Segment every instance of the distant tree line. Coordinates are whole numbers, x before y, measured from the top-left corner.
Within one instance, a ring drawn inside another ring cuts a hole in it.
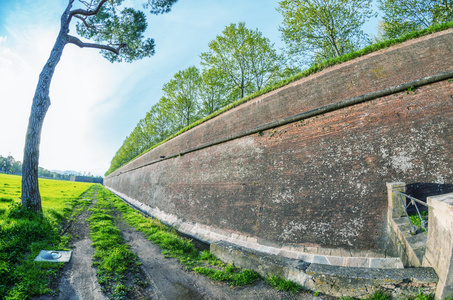
[[[453,20],[452,0],[377,0],[383,18],[379,23],[377,36],[371,38],[363,32],[362,27],[371,17],[376,17],[379,13],[373,11],[372,0],[281,0],[276,8],[284,18],[279,29],[286,47],[281,55],[275,50],[274,44],[259,31],[246,28],[245,23],[231,24],[209,44],[209,51],[200,54],[201,69],[191,66],[176,73],[172,79],[162,87],[163,96],[137,125],[118,150],[112,160],[107,175],[173,134],[192,123],[209,115],[227,105],[281,80],[291,76],[312,65],[359,50],[373,42],[379,42],[399,37],[412,31]]]
[[[11,154],[6,157],[0,156],[0,173],[10,174],[15,175],[22,175],[22,164],[20,161],[16,161]],[[74,178],[75,176],[72,174],[63,174],[47,170],[41,167],[38,167],[38,177],[43,178],[61,180],[70,180],[75,181]],[[84,177],[95,180],[94,179],[102,181],[102,176],[95,176],[89,173],[83,172],[82,176],[78,177]]]

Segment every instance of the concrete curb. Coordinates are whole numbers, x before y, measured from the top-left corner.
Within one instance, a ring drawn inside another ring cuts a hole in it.
[[[395,297],[407,296],[405,297],[415,296],[420,292],[430,294],[435,292],[438,278],[433,268],[379,269],[334,266],[312,263],[308,263],[301,260],[292,259],[270,254],[265,254],[227,242],[222,241],[211,244],[210,252],[227,263],[232,263],[239,267],[253,270],[266,277],[274,275],[283,277],[298,283],[306,289],[340,297],[366,297],[378,289]]]

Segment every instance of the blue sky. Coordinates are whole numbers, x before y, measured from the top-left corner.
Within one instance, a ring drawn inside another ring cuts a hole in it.
[[[73,45],[67,45],[53,78],[50,92],[51,104],[44,123],[40,151],[40,166],[49,169],[85,171],[97,175],[103,175],[110,165],[111,159],[126,137],[162,95],[161,88],[178,71],[193,65],[199,67],[199,54],[208,50],[208,43],[221,33],[225,27],[232,23],[245,22],[248,28],[258,29],[279,48],[283,47],[278,29],[282,19],[276,9],[278,0],[191,0],[179,0],[170,13],[157,16],[147,14],[149,25],[146,36],[154,38],[156,43],[156,54],[152,57],[131,63],[112,64],[102,58],[95,49],[80,49]],[[59,29],[59,19],[67,1],[59,0],[0,0],[0,155],[6,156],[10,153],[18,160],[22,160],[25,135],[32,99],[40,71],[49,55]],[[375,34],[377,20],[372,20],[365,29],[366,33]]]

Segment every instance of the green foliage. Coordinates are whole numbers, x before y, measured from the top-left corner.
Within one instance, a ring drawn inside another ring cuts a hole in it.
[[[41,250],[48,249],[65,250],[70,237],[58,235],[59,225],[63,219],[71,214],[71,209],[77,204],[77,199],[70,201],[66,199],[59,199],[61,186],[52,193],[47,188],[45,192],[46,197],[54,199],[57,209],[46,209],[44,214],[34,212],[15,202],[11,203],[0,219],[0,299],[27,299],[34,295],[53,293],[49,288],[50,279],[55,279],[62,264],[35,262],[34,259]],[[4,182],[8,188],[0,193],[0,197],[4,197],[2,193],[9,192],[20,184],[20,177],[0,174],[0,182]],[[81,198],[80,191],[75,183],[70,183],[75,191],[65,190],[69,193],[76,194]],[[58,209],[62,202],[70,210]],[[85,190],[90,186],[83,184]],[[63,186],[65,182],[59,181]]]
[[[377,290],[372,294],[365,299],[372,300],[390,300],[391,298],[391,297],[380,290]]]
[[[412,224],[413,225],[420,229],[424,231],[423,227],[422,229],[421,226],[421,220],[418,214],[416,213],[408,216]],[[428,213],[427,211],[423,211],[422,210],[421,215],[424,221],[427,221],[428,219]],[[426,225],[427,227],[427,222]]]
[[[106,175],[112,172],[149,149],[158,145],[165,140],[181,131],[239,98],[249,94],[277,81],[284,74],[292,74],[295,70],[288,68],[281,72],[279,67],[282,63],[282,59],[273,48],[273,44],[257,30],[251,30],[246,28],[244,23],[232,24],[225,29],[223,34],[210,43],[210,52],[201,54],[202,63],[205,67],[201,72],[193,66],[181,71],[177,72],[171,80],[163,86],[164,95],[157,104],[153,106],[144,119],[140,121],[132,132],[125,140],[114,156]]]
[[[203,69],[201,77],[202,82],[200,86],[200,97],[202,102],[201,104],[200,115],[205,116],[210,115],[230,102],[231,98],[231,90],[230,88],[231,84],[229,78],[220,70],[216,68],[210,68],[208,69]]]
[[[89,209],[92,213],[88,220],[92,245],[95,249],[94,260],[93,265],[97,267],[97,272],[98,282],[103,286],[103,290],[111,295],[112,299],[123,299],[127,294],[130,284],[127,284],[127,274],[138,273],[137,256],[129,250],[129,245],[125,244],[122,237],[121,232],[114,224],[114,215],[116,212],[115,208],[108,199],[105,189],[101,187],[96,190],[96,203],[94,207]]]
[[[256,272],[249,270],[241,270],[231,265],[226,265],[208,251],[199,252],[190,240],[179,237],[175,231],[150,218],[145,217],[136,211],[132,209],[114,195],[105,190],[106,196],[119,211],[122,211],[124,220],[132,226],[141,231],[147,236],[149,240],[161,247],[163,254],[167,257],[172,257],[177,259],[185,266],[187,270],[192,270],[198,273],[203,274],[215,280],[225,281],[236,286],[246,285],[254,282],[260,278]]]
[[[425,294],[420,290],[416,297],[417,300],[433,300],[435,299],[435,295],[433,294]]]
[[[146,9],[150,9],[150,12],[154,14],[161,14],[170,12],[172,5],[176,3],[179,0],[163,0],[165,1],[159,0],[147,0],[144,5],[145,10]]]
[[[140,136],[134,134],[126,138],[122,145],[113,158],[109,170],[104,174],[107,176],[130,161],[193,128],[219,115],[255,98],[289,84],[293,82],[321,71],[327,68],[368,54],[400,43],[436,32],[448,29],[453,27],[453,22],[449,22],[435,25],[425,29],[406,34],[396,39],[386,40],[366,47],[358,51],[349,53],[339,57],[330,59],[313,65],[308,69],[298,73],[299,68],[286,68],[279,76],[286,79],[275,82],[248,96],[234,102],[224,101],[225,106],[211,114],[201,118],[187,126],[177,131],[171,126],[172,112],[162,108],[167,106],[164,102],[169,100],[163,98],[153,107],[144,120],[141,120],[137,126],[148,129],[141,129],[136,131],[144,134]],[[148,124],[147,127],[142,124]]]
[[[80,36],[93,41],[98,45],[103,45],[91,47],[101,49],[101,54],[108,60],[112,62],[120,62],[124,60],[130,62],[147,57],[151,56],[155,53],[154,46],[155,48],[154,40],[143,35],[147,28],[147,21],[144,12],[122,6],[124,0],[106,1],[98,0],[89,2],[80,1],[81,4],[85,6],[86,11],[91,11],[96,13],[85,13],[81,10],[74,11],[75,16],[81,21],[76,24],[76,28],[77,32]],[[170,11],[171,6],[178,0],[166,0],[160,1],[150,0],[145,3],[145,7],[153,13],[157,14]],[[99,11],[97,9],[100,4]]]
[[[0,202],[7,202],[8,203],[13,201],[13,199],[9,197],[0,197]]]
[[[265,279],[265,282],[269,285],[273,287],[278,290],[285,291],[287,291],[291,293],[296,293],[303,289],[302,288],[299,284],[293,282],[287,279],[285,279],[279,276],[270,276]]]
[[[383,19],[379,26],[379,38],[383,40],[391,38],[397,38],[405,34],[413,31],[427,28],[433,25],[453,21],[453,0],[444,0],[440,1],[436,0],[379,0],[379,8],[384,12]]]
[[[195,267],[193,270],[197,273],[201,274],[210,278],[217,281],[224,281],[234,286],[241,286],[250,284],[260,279],[260,275],[255,272],[247,269],[239,271],[232,265],[228,265],[222,270],[218,270],[205,267]]]
[[[45,217],[55,220],[67,217],[70,213],[77,200],[93,183],[86,183],[65,181],[44,179],[39,179],[39,186],[42,196],[42,203]],[[20,197],[21,177],[12,175],[0,174],[0,199],[5,199],[5,200],[0,202],[0,208],[5,209],[12,204],[12,201],[7,201],[6,199],[11,199],[14,201],[18,202]],[[19,207],[16,209],[20,210],[23,209]]]
[[[166,103],[166,109],[172,111],[173,115],[176,120],[172,121],[177,124],[175,128],[179,129],[189,125],[195,120],[199,107],[199,87],[201,83],[201,79],[199,71],[196,67],[192,66],[184,70],[177,72],[171,80],[163,86],[164,97],[168,100]]]
[[[279,29],[282,33],[283,40],[286,44],[290,54],[299,56],[303,55],[305,62],[320,62],[330,58],[339,57],[347,53],[355,51],[369,43],[368,39],[361,29],[362,25],[373,15],[372,9],[371,0],[323,0],[319,1],[309,0],[281,0],[277,9],[283,15],[283,24]]]
[[[21,173],[22,165],[19,161],[15,161],[14,157],[10,155],[9,154],[6,158],[0,155],[0,170],[4,173],[15,174],[19,174]]]
[[[226,75],[231,82],[230,91],[237,89],[240,91],[240,98],[260,89],[268,83],[278,73],[280,59],[269,40],[261,35],[261,31],[247,29],[244,22],[227,26],[223,32],[208,44],[210,51],[201,54],[201,64],[209,69],[213,68]]]

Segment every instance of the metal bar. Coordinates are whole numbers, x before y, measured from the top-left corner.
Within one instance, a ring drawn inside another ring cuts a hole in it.
[[[427,207],[428,207],[427,203],[424,202],[420,200],[406,194],[398,191],[396,192],[418,203]]]
[[[423,229],[424,229],[426,234],[427,234],[427,228],[425,228],[424,219],[423,219],[418,207],[416,203],[418,203],[413,200],[412,198],[411,201],[413,201],[415,207],[417,211],[418,215],[420,219],[420,224]]]
[[[420,217],[420,222],[421,228],[423,228],[426,235],[428,231],[426,227],[426,221],[423,219],[419,209],[417,203],[425,206],[428,207],[427,203],[423,202],[420,200],[406,194],[399,191],[396,191],[401,200],[401,203],[404,209],[404,211],[409,221],[411,228],[411,232],[416,235],[417,227],[413,225],[408,213],[407,214],[407,209],[410,205],[414,205],[416,209],[419,219]],[[410,199],[410,203],[406,205],[405,199],[402,197],[408,197],[406,198]]]

